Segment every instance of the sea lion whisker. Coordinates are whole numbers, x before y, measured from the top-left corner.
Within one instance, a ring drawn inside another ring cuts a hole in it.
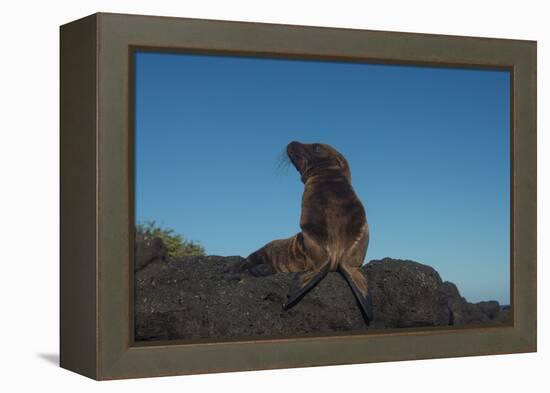
[[[291,162],[285,151],[281,151],[278,155],[277,160],[277,169],[280,170],[287,170],[291,163]]]

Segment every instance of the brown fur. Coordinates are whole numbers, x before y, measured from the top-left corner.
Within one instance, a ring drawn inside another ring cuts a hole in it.
[[[233,267],[233,271],[249,271],[255,275],[265,275],[281,272],[297,272],[296,279],[284,309],[292,307],[330,271],[339,271],[350,285],[360,305],[367,323],[372,319],[372,308],[369,286],[366,278],[360,269],[365,257],[369,241],[369,231],[364,207],[355,193],[351,184],[351,173],[347,160],[329,144],[303,144],[292,141],[287,147],[287,155],[300,174],[304,187],[300,222],[301,232],[290,238],[272,241],[250,255],[241,263]]]

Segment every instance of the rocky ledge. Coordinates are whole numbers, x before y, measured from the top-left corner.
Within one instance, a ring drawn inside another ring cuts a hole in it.
[[[136,243],[135,300],[135,337],[137,341],[150,340],[237,338],[241,337],[280,336],[358,331],[373,329],[437,326],[457,326],[510,323],[509,310],[503,310],[495,300],[473,304],[466,301],[453,283],[442,281],[438,273],[432,267],[411,261],[390,259],[372,260],[362,268],[371,283],[375,319],[370,326],[366,325],[349,286],[338,273],[331,273],[293,308],[287,311],[282,308],[293,278],[293,274],[281,273],[265,277],[254,277],[248,274],[230,275],[223,272],[230,264],[240,261],[241,257],[204,256],[175,258],[167,258],[162,244],[153,239],[142,239],[146,244]]]

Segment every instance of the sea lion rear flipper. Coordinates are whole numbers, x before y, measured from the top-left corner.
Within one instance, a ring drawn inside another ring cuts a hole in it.
[[[294,281],[286,302],[283,307],[286,311],[295,305],[312,289],[327,275],[329,268],[328,262],[317,269],[301,273],[297,273],[294,277]]]
[[[339,270],[350,286],[359,304],[366,322],[368,325],[373,319],[373,311],[371,290],[366,277],[359,268],[352,268],[341,265],[340,266]]]

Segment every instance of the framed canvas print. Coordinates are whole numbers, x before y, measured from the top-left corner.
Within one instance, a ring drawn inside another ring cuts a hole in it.
[[[96,379],[109,379],[536,351],[536,42],[525,41],[218,21],[99,13],[61,26],[61,366]]]

